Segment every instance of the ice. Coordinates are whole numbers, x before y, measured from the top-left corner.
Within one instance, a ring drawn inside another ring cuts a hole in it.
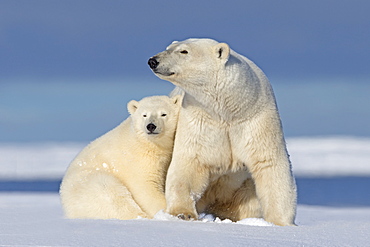
[[[300,137],[298,138],[287,138],[287,145],[290,154],[293,167],[293,171],[296,176],[305,177],[350,176],[370,176],[370,138],[352,137]],[[0,143],[0,179],[61,179],[69,164],[73,159],[83,148],[88,143],[40,143],[14,144]],[[107,164],[102,164],[103,168]]]
[[[312,176],[316,177],[331,176],[370,176],[370,138],[350,137],[328,137],[304,138],[293,138],[287,139],[287,144],[293,166],[293,170],[296,176]]]

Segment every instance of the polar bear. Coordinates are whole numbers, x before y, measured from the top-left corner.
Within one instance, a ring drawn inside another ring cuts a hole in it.
[[[166,96],[155,96],[145,98],[140,101],[131,100],[127,105],[130,117],[115,128],[91,143],[80,152],[70,165],[63,179],[60,190],[61,200],[67,218],[130,219],[141,217],[151,218],[160,210],[165,209],[166,205],[164,193],[164,187],[167,170],[171,160],[178,115],[181,103],[182,97],[177,95],[172,98]]]
[[[236,220],[248,217],[261,217],[277,225],[294,225],[296,210],[296,187],[284,138],[280,119],[272,88],[264,73],[252,61],[230,49],[228,44],[209,39],[189,39],[179,42],[174,42],[164,51],[150,58],[148,63],[153,72],[160,78],[171,82],[185,92],[179,117],[172,160],[167,174],[165,195],[167,204],[166,212],[184,219],[197,219],[199,212],[204,211]]]

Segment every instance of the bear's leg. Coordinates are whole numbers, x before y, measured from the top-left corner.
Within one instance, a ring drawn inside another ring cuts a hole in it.
[[[230,135],[232,138],[232,146],[234,155],[246,164],[255,182],[257,196],[261,205],[264,219],[277,225],[294,225],[294,221],[296,212],[296,188],[294,178],[291,171],[291,167],[284,141],[279,119],[275,116],[261,114],[258,119],[255,119],[247,124],[237,126],[233,126]]]
[[[134,219],[138,217],[147,217],[146,215],[132,197],[130,191],[115,177],[110,174],[101,172],[88,175],[86,175],[82,180],[80,174],[74,178],[70,176],[67,181],[63,181],[61,189],[61,195],[63,207],[68,218],[85,218],[108,219],[120,219],[124,220],[129,219]]]
[[[211,212],[222,219],[229,219],[235,222],[247,218],[262,218],[262,213],[261,206],[257,197],[254,183],[252,179],[248,177],[244,182],[240,188],[236,191],[231,199],[224,203],[215,203],[211,208]]]
[[[245,218],[262,218],[262,212],[261,207],[257,197],[254,182],[247,171],[243,170],[241,171],[221,176],[219,179],[212,181],[201,199],[197,204],[197,208],[198,212],[203,212],[212,214],[222,219],[229,219],[233,221],[238,221]]]
[[[201,168],[201,164],[195,159],[185,159],[185,157],[178,159],[174,157],[167,174],[166,187],[166,195],[167,207],[166,212],[185,220],[197,219],[198,215],[196,209],[196,203],[201,197],[209,183],[209,172],[206,170]]]
[[[135,201],[140,207],[146,213],[148,218],[153,218],[157,212],[161,210],[165,210],[166,206],[166,202],[164,194],[164,175],[162,175],[163,179],[156,176],[151,176],[151,174],[147,174],[143,171],[141,172],[146,175],[142,178],[138,178],[133,181],[130,181],[131,183],[127,185],[133,195],[134,195]]]
[[[261,169],[257,168],[253,175],[255,182],[257,195],[261,203],[264,219],[277,225],[285,226],[288,225],[294,225],[294,221],[296,210],[296,197],[295,184],[291,176],[286,175],[287,171],[279,172],[275,163]],[[267,164],[258,164],[263,166]]]
[[[230,147],[226,127],[228,126],[221,126],[217,121],[210,118],[208,114],[189,104],[188,106],[185,98],[185,103],[186,107],[181,109],[176,134],[172,160],[167,173],[165,194],[167,206],[166,212],[181,218],[190,219],[197,219],[196,203],[202,196],[209,185],[210,181],[225,172],[225,166],[231,163]]]

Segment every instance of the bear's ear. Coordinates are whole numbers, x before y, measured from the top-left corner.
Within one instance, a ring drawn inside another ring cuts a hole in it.
[[[230,53],[230,48],[228,44],[224,43],[220,43],[215,46],[215,51],[217,58],[218,58],[226,63],[229,57]]]
[[[177,105],[181,106],[182,101],[183,97],[183,95],[176,95],[171,98],[174,104]]]
[[[132,115],[137,109],[139,105],[139,102],[135,100],[131,100],[127,105],[128,112]]]
[[[178,43],[178,41],[173,41],[170,45],[166,47],[166,50],[169,50],[171,46],[172,45]]]

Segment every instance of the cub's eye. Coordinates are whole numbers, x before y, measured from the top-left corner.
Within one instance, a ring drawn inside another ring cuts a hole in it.
[[[188,54],[188,51],[187,50],[183,50],[179,52],[182,54]]]
[[[168,115],[167,114],[163,114],[160,116],[164,117]]]
[[[146,115],[145,113],[143,116],[144,118],[148,116]]]

